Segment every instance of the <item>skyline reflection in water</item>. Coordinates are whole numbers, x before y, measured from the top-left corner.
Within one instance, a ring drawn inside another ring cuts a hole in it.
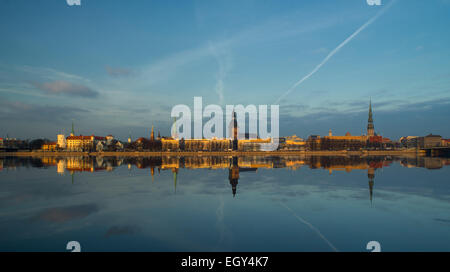
[[[323,156],[311,157],[226,157],[193,156],[185,157],[16,157],[0,158],[0,232],[0,250],[37,251],[65,251],[65,242],[79,240],[84,251],[315,251],[364,251],[367,241],[375,240],[381,243],[383,251],[449,251],[450,231],[450,186],[448,179],[450,159],[426,157],[393,157],[389,156],[367,157]]]

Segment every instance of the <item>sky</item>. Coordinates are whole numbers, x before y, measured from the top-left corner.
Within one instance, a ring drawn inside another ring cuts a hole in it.
[[[70,133],[73,120],[76,134],[113,135],[124,141],[131,133],[133,138],[149,135],[152,125],[164,135],[170,135],[170,115],[172,107],[178,104],[193,106],[194,96],[203,96],[203,104],[234,105],[280,105],[280,135],[297,135],[305,138],[312,134],[327,135],[330,128],[335,135],[366,133],[369,99],[372,101],[375,130],[378,134],[394,139],[407,135],[422,136],[431,133],[450,138],[450,17],[450,0],[382,0],[382,6],[368,5],[366,0],[274,1],[155,1],[81,0],[81,6],[69,6],[65,0],[32,1],[18,0],[0,0],[0,137],[56,139],[56,133]]]

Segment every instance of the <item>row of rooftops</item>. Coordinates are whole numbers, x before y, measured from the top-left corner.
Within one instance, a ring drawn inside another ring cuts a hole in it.
[[[66,138],[68,140],[101,140],[99,141],[107,140],[109,138],[113,138],[113,136],[112,135],[108,135],[105,137],[100,136],[96,136],[93,134],[89,136],[79,135],[80,136],[72,135],[71,135]]]

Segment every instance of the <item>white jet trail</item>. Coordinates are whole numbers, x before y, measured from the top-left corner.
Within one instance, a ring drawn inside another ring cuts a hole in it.
[[[290,208],[286,205],[284,203],[280,202],[280,204],[286,208],[288,210],[301,222],[306,225],[315,232],[316,232],[317,235],[328,244],[333,251],[338,252],[338,250],[322,233],[310,223],[299,216]]]
[[[218,66],[219,69],[216,75],[216,80],[215,91],[219,97],[219,105],[223,105],[224,103],[224,94],[225,84],[224,82],[227,75],[232,66],[229,53],[223,48],[219,48],[219,49],[211,42],[209,42],[209,46],[210,50],[217,61],[219,68]]]
[[[279,104],[280,101],[286,96],[290,93],[299,85],[310,77],[315,73],[334,55],[344,46],[368,26],[371,24],[379,17],[389,9],[396,0],[393,0],[373,17],[370,19],[364,24],[359,28],[351,35],[340,44],[333,50],[309,73],[301,79],[298,81],[281,96],[279,97],[275,103],[275,104]]]

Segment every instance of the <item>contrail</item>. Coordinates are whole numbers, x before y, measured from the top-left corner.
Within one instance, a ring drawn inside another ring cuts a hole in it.
[[[374,22],[374,21],[388,10],[396,0],[393,0],[380,11],[378,13],[359,28],[351,35],[340,44],[325,57],[313,70],[301,79],[298,81],[281,96],[279,97],[275,103],[275,104],[279,104],[280,101],[286,96],[290,93],[298,86],[314,74],[332,57],[344,46],[368,26]]]
[[[209,46],[211,51],[213,55],[216,59],[219,67],[219,69],[216,75],[216,80],[215,91],[217,94],[219,98],[219,105],[223,105],[224,101],[224,90],[225,86],[224,82],[227,75],[231,67],[231,63],[230,58],[228,52],[218,52],[218,50],[215,45],[211,42],[209,42]],[[219,50],[224,50],[223,48]]]
[[[330,246],[333,251],[338,252],[338,249],[327,239],[326,238],[320,231],[311,224],[299,216],[290,208],[286,205],[284,203],[280,202],[280,204],[286,208],[288,210],[301,222],[306,225],[315,232],[316,232],[316,234]]]

